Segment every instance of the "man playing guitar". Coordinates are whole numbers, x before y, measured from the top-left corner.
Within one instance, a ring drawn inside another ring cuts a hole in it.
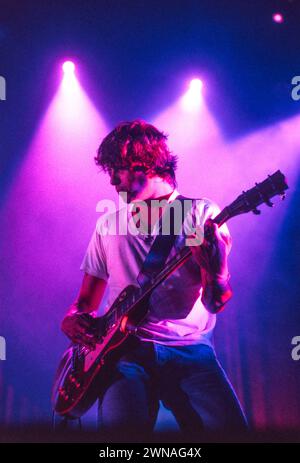
[[[226,433],[246,429],[246,420],[238,400],[230,383],[216,356],[212,337],[217,314],[232,295],[230,285],[227,258],[231,245],[230,235],[225,223],[219,228],[212,220],[220,211],[215,203],[205,198],[194,201],[184,220],[194,222],[203,233],[201,245],[191,246],[194,255],[153,291],[149,300],[149,311],[147,316],[134,332],[134,341],[114,367],[107,383],[99,398],[99,417],[100,429],[126,436],[130,439],[152,431],[156,421],[160,400],[174,415],[182,431],[191,436],[201,436],[202,431]],[[175,172],[177,159],[168,148],[166,135],[153,126],[143,121],[137,120],[120,124],[104,138],[97,152],[96,164],[109,174],[111,183],[119,194],[125,194],[128,206],[125,217],[127,221],[134,220],[139,233],[116,234],[104,232],[103,226],[96,226],[81,267],[84,275],[79,294],[62,321],[62,331],[75,343],[93,349],[97,343],[98,319],[93,316],[108,289],[108,308],[122,289],[131,284],[137,285],[137,280],[157,233],[157,224],[166,207],[174,202],[179,194],[176,188]],[[170,255],[180,248],[187,235],[183,226],[182,231],[177,237]],[[164,207],[156,208],[152,200],[164,201]],[[120,210],[111,218],[120,220]]]

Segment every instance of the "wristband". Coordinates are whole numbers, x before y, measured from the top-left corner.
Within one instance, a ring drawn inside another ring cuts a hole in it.
[[[228,272],[226,275],[222,274],[214,274],[214,276],[213,276],[209,274],[209,277],[207,283],[211,285],[214,285],[222,287],[227,285],[231,277],[231,276]]]

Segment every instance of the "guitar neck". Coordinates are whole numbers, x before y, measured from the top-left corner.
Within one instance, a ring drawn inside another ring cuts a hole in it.
[[[269,207],[274,206],[270,200],[273,196],[280,195],[283,200],[285,196],[285,191],[288,187],[285,177],[279,169],[274,174],[270,175],[261,183],[256,183],[254,187],[249,190],[243,192],[231,203],[222,210],[212,221],[220,227],[231,218],[244,213],[252,211],[256,214],[260,214],[260,210],[257,209],[258,206],[264,203]],[[190,246],[184,246],[174,257],[169,260],[161,271],[148,280],[146,284],[134,295],[132,299],[123,304],[119,308],[108,315],[108,323],[115,319],[116,316],[124,315],[130,311],[136,304],[143,301],[153,290],[191,257],[192,253]]]
[[[177,252],[175,256],[168,261],[160,272],[152,277],[145,285],[143,289],[142,293],[139,299],[141,300],[150,293],[167,278],[182,265],[192,256],[192,252],[190,246],[184,246],[181,250]],[[219,227],[227,221],[231,217],[230,210],[230,206],[226,206],[213,220]]]
[[[175,256],[168,261],[163,270],[153,277],[145,288],[147,292],[152,290],[162,282],[168,277],[191,257],[192,253],[190,246],[184,246],[181,250],[177,252]],[[231,216],[229,212],[229,207],[225,207],[213,220],[219,227],[227,221]]]

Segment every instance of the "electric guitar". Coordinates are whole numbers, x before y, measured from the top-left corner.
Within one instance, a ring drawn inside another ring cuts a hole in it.
[[[81,344],[72,344],[63,355],[57,370],[52,392],[52,402],[54,411],[60,415],[70,418],[79,418],[90,408],[100,395],[101,391],[110,375],[111,368],[120,358],[126,347],[135,338],[134,334],[148,313],[148,306],[147,302],[153,290],[169,276],[180,266],[189,259],[192,254],[190,247],[185,246],[170,259],[162,270],[151,278],[142,288],[134,285],[127,286],[118,296],[106,314],[101,317],[102,326],[95,349],[91,350]],[[284,175],[278,170],[273,175],[269,176],[261,183],[256,183],[252,189],[243,192],[229,205],[222,210],[213,220],[219,226],[235,216],[252,211],[256,214],[261,214],[257,207],[264,202],[269,206],[273,206],[270,199],[279,194],[284,200],[285,192],[288,187]]]

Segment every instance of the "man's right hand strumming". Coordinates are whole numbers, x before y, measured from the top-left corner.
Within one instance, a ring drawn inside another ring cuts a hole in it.
[[[64,318],[61,325],[61,329],[69,338],[72,342],[84,345],[90,349],[94,349],[101,335],[101,329],[104,329],[104,321],[103,317],[96,317],[91,314],[96,312],[102,299],[106,286],[106,282],[103,280],[85,273],[77,300],[73,304]]]
[[[88,313],[77,313],[66,314],[63,320],[61,326],[62,331],[69,337],[72,342],[84,345],[90,349],[94,349],[96,344],[99,339],[100,332],[100,328],[99,323],[100,319],[94,317]]]

